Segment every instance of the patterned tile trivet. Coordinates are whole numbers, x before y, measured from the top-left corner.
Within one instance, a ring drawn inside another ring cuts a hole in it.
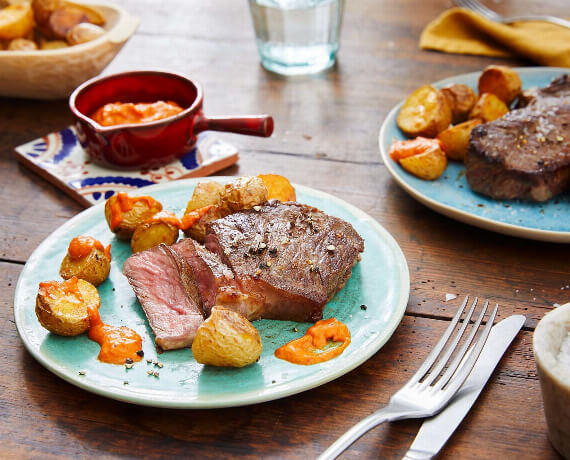
[[[202,177],[212,174],[237,162],[238,154],[236,147],[210,134],[199,135],[197,146],[185,156],[165,166],[137,171],[125,171],[108,169],[91,162],[79,143],[74,127],[69,127],[60,131],[19,146],[15,148],[18,159],[37,173],[63,190],[86,207],[103,202],[115,193],[122,191],[130,191],[146,186],[189,177]]]

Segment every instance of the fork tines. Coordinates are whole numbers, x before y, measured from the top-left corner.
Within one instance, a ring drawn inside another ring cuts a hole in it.
[[[475,349],[468,351],[476,335],[488,309],[489,301],[485,302],[467,337],[464,337],[469,324],[473,322],[472,317],[476,309],[478,298],[474,298],[471,306],[463,319],[461,319],[468,303],[469,295],[464,300],[444,334],[412,379],[420,383],[422,388],[433,385],[434,390],[442,389],[461,366],[462,370],[470,362],[474,363],[476,358],[471,360],[473,353],[480,354]],[[487,334],[494,321],[498,307],[497,303],[488,318],[486,329],[481,333],[482,337]],[[485,339],[480,343],[475,346],[482,349]],[[461,347],[457,352],[458,344],[463,341]],[[454,359],[448,364],[453,355]]]

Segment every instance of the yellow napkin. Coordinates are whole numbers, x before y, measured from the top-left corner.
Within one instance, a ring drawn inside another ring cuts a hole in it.
[[[420,40],[420,47],[424,49],[432,49],[450,53],[481,55],[499,57],[507,57],[520,56],[544,65],[551,66],[570,67],[570,29],[560,26],[544,22],[519,22],[512,25],[506,25],[488,20],[469,10],[458,8],[453,8],[446,11],[426,27],[422,33]]]

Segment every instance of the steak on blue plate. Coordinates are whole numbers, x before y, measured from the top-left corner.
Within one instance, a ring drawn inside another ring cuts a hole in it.
[[[346,283],[364,248],[363,240],[349,223],[339,218],[328,215],[313,207],[293,202],[271,201],[264,205],[229,215],[210,224],[206,234],[206,248],[219,256],[222,262],[230,268],[234,275],[235,281],[241,292],[258,301],[250,303],[250,311],[245,312],[249,320],[262,318],[301,321],[315,321],[321,319],[325,305]]]
[[[467,181],[473,190],[496,199],[519,199],[543,202],[570,188],[570,77],[563,75],[544,88],[526,92],[522,99],[527,106],[512,111],[492,122],[476,126],[472,131],[468,150],[465,160]]]

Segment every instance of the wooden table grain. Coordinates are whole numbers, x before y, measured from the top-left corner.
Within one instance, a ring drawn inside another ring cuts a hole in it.
[[[479,400],[441,453],[441,458],[559,458],[548,443],[539,386],[532,354],[532,332],[538,320],[557,303],[569,302],[570,246],[530,241],[488,232],[448,219],[419,204],[397,186],[380,160],[377,144],[378,129],[390,108],[420,84],[479,69],[491,63],[525,66],[533,64],[522,60],[450,55],[419,50],[418,41],[423,26],[453,4],[447,0],[363,0],[346,2],[340,50],[336,66],[325,74],[287,79],[265,71],[259,64],[247,3],[233,0],[202,1],[198,0],[125,0],[121,3],[142,21],[139,29],[104,73],[130,69],[163,68],[185,73],[203,84],[207,114],[270,113],[275,117],[275,134],[269,139],[222,135],[240,148],[240,163],[220,173],[228,176],[270,172],[282,174],[296,182],[336,195],[369,213],[394,236],[408,260],[411,282],[407,312],[392,338],[375,356],[349,374],[320,387],[292,397],[248,407],[212,410],[170,410],[135,406],[96,396],[70,385],[43,368],[27,353],[17,335],[13,317],[14,288],[23,265],[37,245],[52,231],[82,210],[82,206],[15,161],[13,147],[71,124],[66,101],[0,100],[0,267],[1,289],[0,328],[0,458],[280,458],[303,459],[316,457],[346,429],[382,405],[409,378],[445,328],[455,307],[444,302],[447,292],[485,296],[500,304],[499,319],[518,312],[528,317],[524,328],[500,363]],[[414,420],[382,425],[355,443],[343,458],[401,458],[411,443],[421,422]],[[531,12],[566,15],[564,2],[504,1],[489,5],[502,13]]]

